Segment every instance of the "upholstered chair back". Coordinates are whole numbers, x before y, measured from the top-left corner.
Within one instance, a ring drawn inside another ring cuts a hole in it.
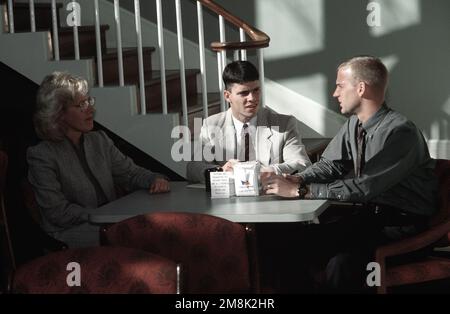
[[[254,292],[258,285],[256,255],[254,251],[254,237],[248,234],[249,228],[243,225],[210,215],[189,213],[168,213],[164,212],[137,216],[115,224],[102,230],[102,239],[107,244],[138,248],[156,254],[166,257],[182,264],[184,281],[183,290],[187,293],[231,293]]]

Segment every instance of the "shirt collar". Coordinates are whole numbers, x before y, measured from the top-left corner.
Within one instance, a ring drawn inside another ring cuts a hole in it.
[[[232,115],[233,122],[236,132],[236,134],[240,134],[242,130],[244,123],[240,121],[237,119]],[[256,115],[253,117],[247,122],[248,126],[251,126],[256,127],[257,116]],[[251,127],[249,130],[252,129]]]
[[[384,102],[380,109],[371,117],[365,122],[362,125],[363,129],[367,132],[372,128],[374,127],[385,117],[386,113],[390,111],[389,107],[387,106],[386,102]]]

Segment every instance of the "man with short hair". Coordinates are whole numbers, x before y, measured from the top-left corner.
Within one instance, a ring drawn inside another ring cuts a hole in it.
[[[324,252],[328,250],[329,255],[334,256],[328,264],[328,282],[330,286],[341,291],[351,291],[361,284],[366,265],[355,263],[355,260],[368,262],[376,246],[416,234],[426,228],[429,217],[437,211],[438,180],[434,174],[435,162],[430,156],[426,142],[419,129],[404,116],[388,107],[385,101],[385,96],[388,80],[388,71],[380,59],[369,56],[353,57],[339,66],[337,72],[336,89],[333,95],[340,102],[341,114],[352,115],[327,147],[319,161],[296,176],[272,176],[264,178],[263,187],[268,194],[309,199],[325,199],[363,204],[352,209],[352,214],[334,223],[314,226],[301,231],[300,237],[307,237],[311,240],[309,249]],[[355,277],[359,282],[352,281]]]
[[[267,108],[260,108],[260,90],[259,73],[252,63],[245,61],[236,61],[227,65],[222,75],[225,86],[224,95],[225,100],[230,104],[230,108],[226,111],[211,116],[204,120],[199,139],[201,151],[194,154],[194,158],[200,155],[202,160],[192,161],[187,164],[187,177],[190,182],[204,182],[204,170],[220,166],[225,171],[232,171],[234,164],[239,161],[260,161],[263,171],[281,174],[291,174],[297,171],[301,171],[311,164],[301,140],[298,128],[298,121],[292,116],[278,114],[274,111]],[[209,156],[204,152],[210,152]]]

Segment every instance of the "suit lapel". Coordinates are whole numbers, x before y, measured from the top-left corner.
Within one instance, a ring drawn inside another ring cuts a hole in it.
[[[223,136],[219,136],[219,145],[223,150],[223,154],[224,162],[231,158],[237,159],[237,155],[236,144],[237,146],[236,139],[235,128],[233,123],[231,109],[228,109],[226,113],[224,123],[222,127]]]

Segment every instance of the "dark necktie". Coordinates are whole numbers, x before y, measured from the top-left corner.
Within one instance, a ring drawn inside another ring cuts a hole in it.
[[[356,177],[360,177],[361,176],[361,172],[364,165],[364,160],[365,142],[365,138],[366,132],[362,126],[362,122],[359,122],[357,128],[357,158],[356,162],[355,173]]]
[[[245,147],[244,160],[245,161],[249,161],[249,155],[250,151],[249,142],[250,141],[249,136],[248,124],[244,123],[246,124],[243,124],[243,138]]]

